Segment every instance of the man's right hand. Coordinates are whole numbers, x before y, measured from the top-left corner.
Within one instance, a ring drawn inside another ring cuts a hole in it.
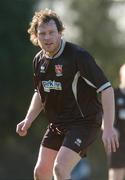
[[[17,123],[16,132],[21,136],[26,136],[27,134],[27,132],[28,130],[31,125],[31,123],[24,119],[25,120],[21,121],[18,125]]]

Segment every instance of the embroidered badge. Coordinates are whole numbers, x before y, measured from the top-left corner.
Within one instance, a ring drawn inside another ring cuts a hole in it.
[[[62,65],[58,65],[60,64],[56,65],[55,64],[55,68],[56,76],[59,77],[63,75],[62,72]]]
[[[45,66],[42,65],[40,68],[40,72],[43,73],[45,73]]]
[[[78,138],[77,137],[74,143],[78,146],[81,146],[82,140]]]

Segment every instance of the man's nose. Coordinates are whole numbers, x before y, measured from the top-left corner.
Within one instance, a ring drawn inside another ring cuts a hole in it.
[[[46,34],[44,38],[46,40],[50,39],[50,35],[48,34]]]

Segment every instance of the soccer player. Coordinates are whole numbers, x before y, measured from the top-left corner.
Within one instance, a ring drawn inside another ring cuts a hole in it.
[[[43,109],[49,122],[47,130],[43,138],[40,148],[37,162],[34,171],[34,180],[51,180],[53,175],[55,180],[67,180],[71,179],[71,172],[74,167],[82,157],[86,156],[88,147],[92,144],[100,131],[102,115],[104,116],[104,129],[102,137],[106,151],[110,152],[113,151],[114,153],[119,145],[117,134],[113,126],[114,120],[114,98],[113,89],[111,85],[100,68],[96,63],[93,57],[84,49],[76,45],[66,41],[62,37],[64,27],[62,22],[56,13],[51,10],[46,9],[35,13],[33,17],[32,21],[28,30],[32,43],[40,47],[41,51],[37,53],[33,61],[34,74],[35,90],[29,109],[24,120],[17,125],[16,132],[21,136],[25,136],[32,123]],[[98,98],[99,92],[101,95],[102,106]]]
[[[119,148],[114,154],[114,152],[109,155],[109,180],[124,180],[125,178],[125,64],[123,64],[120,68],[120,83],[119,87],[115,89],[115,93],[116,117],[115,126],[119,134]]]

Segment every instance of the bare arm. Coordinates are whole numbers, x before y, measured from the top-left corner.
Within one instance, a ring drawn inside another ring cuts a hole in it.
[[[36,118],[39,114],[43,108],[43,107],[40,95],[38,94],[40,93],[35,92],[32,98],[31,103],[25,118],[26,119],[30,122],[32,123]]]
[[[42,103],[41,98],[38,92],[35,92],[32,98],[29,108],[24,120],[22,121],[18,124],[17,123],[16,132],[21,136],[25,136],[27,133],[27,131],[30,127],[32,123],[36,118],[42,110],[43,108],[43,107]]]
[[[103,91],[102,90],[101,97],[102,103],[104,115],[103,118],[104,119],[103,126],[103,133],[102,138],[104,145],[105,148],[107,153],[109,153],[113,151],[114,153],[119,146],[118,135],[118,134],[114,127],[115,111],[114,96],[114,92],[112,87],[111,87],[107,89]]]

